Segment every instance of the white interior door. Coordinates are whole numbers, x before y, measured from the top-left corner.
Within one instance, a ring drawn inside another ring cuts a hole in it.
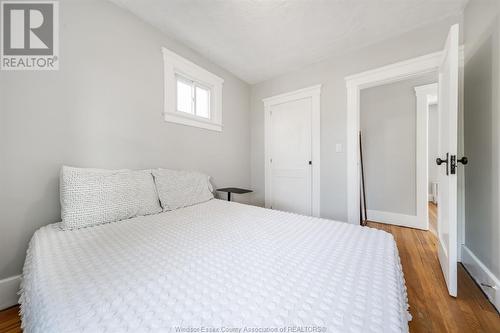
[[[439,72],[439,157],[447,163],[441,163],[438,176],[439,184],[438,204],[439,202],[438,215],[439,261],[451,296],[457,296],[457,181],[456,166],[457,144],[458,112],[458,78],[459,56],[459,30],[458,25],[452,25],[445,46]]]
[[[270,202],[271,208],[308,215],[312,215],[312,124],[311,120],[312,114],[312,98],[303,98],[271,106],[270,111],[270,143]]]

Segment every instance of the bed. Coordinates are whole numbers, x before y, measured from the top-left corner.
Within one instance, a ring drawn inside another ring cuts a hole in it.
[[[322,219],[303,216],[220,200],[214,200],[167,212],[75,230],[62,230],[57,223],[43,227],[35,233],[30,243],[24,268],[20,300],[23,328],[29,332],[268,332],[407,332],[409,316],[405,284],[397,249],[393,236],[383,231]]]

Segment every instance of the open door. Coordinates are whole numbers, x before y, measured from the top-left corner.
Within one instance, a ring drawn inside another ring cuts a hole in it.
[[[451,27],[448,36],[443,53],[443,57],[439,69],[439,145],[438,149],[440,157],[435,161],[441,166],[438,177],[439,187],[438,200],[439,204],[438,215],[438,236],[439,246],[438,253],[440,263],[450,296],[457,297],[457,174],[456,170],[457,154],[458,100],[459,41],[459,28],[457,23]]]

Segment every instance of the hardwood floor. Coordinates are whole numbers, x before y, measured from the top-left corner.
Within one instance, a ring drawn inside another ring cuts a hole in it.
[[[19,306],[15,306],[5,310],[0,311],[0,333],[14,333],[21,332],[21,322],[20,318],[18,314],[19,310]]]
[[[456,299],[449,296],[440,268],[437,256],[436,238],[434,233],[413,229],[369,222],[369,227],[381,229],[393,234],[398,246],[406,281],[410,306],[410,311],[413,317],[410,323],[410,332],[480,332],[489,333],[500,332],[500,319],[499,315],[461,265],[458,270],[458,295]],[[0,332],[21,332],[17,306],[0,312]]]
[[[434,233],[435,236],[437,236],[437,216],[438,206],[435,204],[431,202],[428,203],[429,213],[429,230]]]
[[[465,270],[461,264],[458,265],[458,298],[449,297],[442,273],[437,254],[437,238],[432,232],[377,223],[369,222],[368,226],[392,233],[397,243],[407,286],[410,309],[413,318],[410,324],[410,332],[500,332],[500,316]]]

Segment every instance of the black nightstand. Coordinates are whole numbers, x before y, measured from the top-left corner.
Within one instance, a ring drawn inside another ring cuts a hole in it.
[[[229,188],[224,188],[216,189],[216,191],[225,192],[227,192],[227,200],[230,201],[231,201],[231,193],[242,194],[253,192],[252,190],[244,189],[240,188],[228,187]]]

